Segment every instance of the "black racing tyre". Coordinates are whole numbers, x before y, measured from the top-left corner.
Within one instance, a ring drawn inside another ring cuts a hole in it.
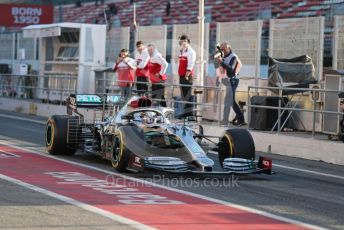
[[[118,171],[121,172],[125,171],[128,165],[129,159],[131,154],[134,153],[138,155],[141,155],[144,148],[145,143],[144,138],[144,134],[142,130],[135,126],[130,125],[126,125],[118,128],[114,136],[114,142],[113,153],[111,159],[112,166]]]
[[[77,130],[77,122],[69,122],[69,120],[78,119],[73,116],[55,116],[50,117],[47,121],[45,136],[46,147],[48,152],[53,155],[73,155],[77,150],[77,144],[75,143],[67,143],[68,133],[68,123],[69,123],[71,130]],[[76,138],[72,138],[75,142]]]
[[[218,153],[219,161],[222,167],[224,159],[229,158],[241,158],[253,160],[255,159],[255,148],[254,141],[251,135],[248,130],[244,129],[229,129],[225,131],[225,132],[219,143],[219,151]]]

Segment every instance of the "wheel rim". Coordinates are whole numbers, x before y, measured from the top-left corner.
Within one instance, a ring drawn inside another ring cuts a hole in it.
[[[120,159],[121,155],[121,138],[119,136],[115,136],[114,141],[114,145],[112,157],[112,161],[114,165],[117,165]]]
[[[226,134],[222,137],[221,142],[222,142],[220,147],[220,151],[218,155],[220,164],[221,164],[221,167],[223,167],[223,161],[227,158],[232,158],[233,156],[233,148],[231,139],[229,135]],[[227,149],[226,147],[227,145]]]
[[[229,149],[229,157],[232,157],[230,158],[234,157],[233,154],[234,156],[233,146],[233,142],[231,136],[227,134],[225,134],[224,137],[227,141],[229,147],[228,151]]]
[[[46,142],[47,146],[51,146],[53,142],[54,131],[53,127],[51,123],[50,122],[47,126],[46,131]]]

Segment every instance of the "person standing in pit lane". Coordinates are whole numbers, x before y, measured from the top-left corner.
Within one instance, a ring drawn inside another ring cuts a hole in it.
[[[124,100],[126,100],[131,96],[134,79],[135,64],[135,60],[129,57],[129,55],[128,50],[124,49],[122,49],[119,54],[119,56],[116,61],[113,67],[113,71],[117,72],[118,74],[118,87],[119,85],[121,91],[121,95]]]
[[[179,40],[180,49],[179,60],[178,73],[180,78],[179,79],[181,95],[182,102],[188,102],[188,104],[184,104],[183,113],[182,117],[193,116],[193,106],[194,105],[190,104],[192,97],[192,87],[194,75],[194,68],[196,57],[196,53],[190,45],[190,38],[186,35],[182,35]]]
[[[166,103],[164,95],[165,91],[165,86],[164,84],[167,78],[166,76],[166,72],[168,65],[167,61],[166,61],[158,51],[153,44],[150,44],[146,47],[148,48],[148,52],[150,56],[150,63],[148,68],[149,72],[150,80],[152,84],[152,99],[156,99],[160,100],[156,103],[162,106],[166,107]]]
[[[139,96],[146,95],[148,94],[148,90],[149,74],[148,70],[149,62],[149,56],[148,51],[143,42],[139,40],[136,44],[137,51],[136,60],[137,69],[136,70],[136,82],[137,80],[136,87]]]

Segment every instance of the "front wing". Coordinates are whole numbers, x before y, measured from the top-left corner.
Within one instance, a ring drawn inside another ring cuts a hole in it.
[[[259,161],[254,161],[245,159],[237,158],[228,158],[224,160],[223,166],[221,171],[214,171],[213,168],[206,168],[202,170],[197,169],[182,161],[178,158],[170,157],[149,157],[144,159],[134,154],[130,156],[128,167],[129,170],[137,172],[143,172],[146,170],[155,170],[168,173],[183,174],[206,175],[236,175],[259,174],[263,173],[271,175],[274,174],[272,170],[272,161],[265,157],[259,157]]]

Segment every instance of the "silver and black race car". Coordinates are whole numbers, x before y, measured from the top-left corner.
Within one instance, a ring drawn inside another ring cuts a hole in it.
[[[71,95],[67,100],[67,115],[56,115],[49,118],[47,122],[45,139],[48,153],[56,155],[61,154],[72,155],[78,150],[99,155],[104,158],[110,160],[114,168],[119,171],[126,171],[143,172],[147,170],[156,170],[177,173],[224,174],[249,174],[262,173],[271,174],[272,161],[265,157],[260,157],[256,162],[254,141],[247,129],[231,129],[225,130],[224,134],[217,137],[204,135],[203,127],[189,117],[181,120],[174,120],[174,109],[167,107],[153,106],[150,98],[134,96],[125,103],[121,103],[121,97],[114,95]],[[88,122],[76,108],[88,108],[94,112],[94,119]],[[217,153],[222,170],[215,170],[215,162],[209,157],[209,153]]]

